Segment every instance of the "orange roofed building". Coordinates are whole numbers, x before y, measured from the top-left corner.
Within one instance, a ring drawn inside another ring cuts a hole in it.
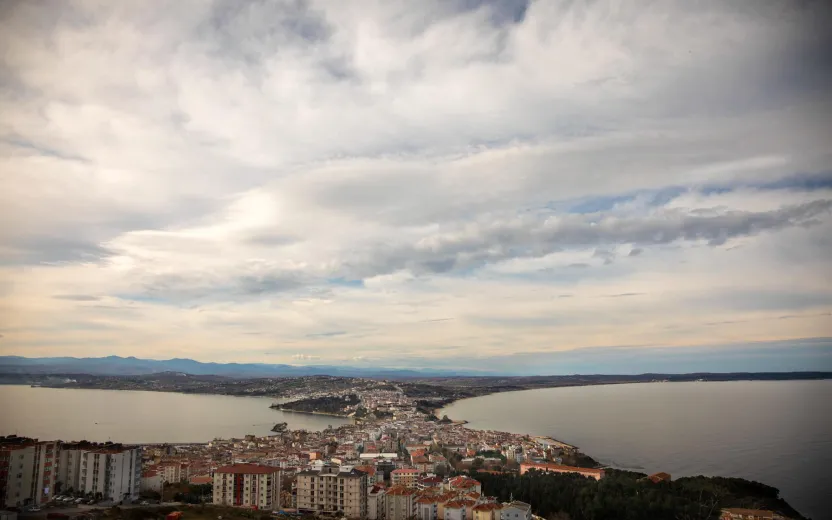
[[[546,463],[521,463],[520,468],[520,474],[522,475],[532,469],[545,472],[564,473],[575,473],[598,480],[604,478],[605,474],[604,470],[600,469],[574,467],[556,464]]]
[[[646,478],[653,483],[657,483],[665,481],[666,482],[671,482],[671,475],[665,472],[660,472],[649,476]]]
[[[720,520],[789,520],[788,518],[772,511],[765,510],[738,508],[721,509]]]
[[[473,506],[473,520],[500,520],[501,516],[502,504],[488,502],[490,503],[483,503]]]

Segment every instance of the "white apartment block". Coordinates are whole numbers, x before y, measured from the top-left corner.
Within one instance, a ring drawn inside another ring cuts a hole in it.
[[[71,444],[64,444],[59,454],[58,471],[57,481],[61,483],[61,492],[70,491],[76,491],[80,490],[80,481],[81,473],[80,469],[81,463],[81,455],[85,449],[93,449],[94,444],[88,443],[73,443]]]
[[[55,491],[57,472],[59,445],[58,441],[40,442],[36,440],[17,437],[0,438],[0,506],[15,507],[30,505],[38,505],[50,500]]]
[[[58,441],[41,441],[17,437],[0,438],[0,501],[6,506],[39,505],[49,501],[59,491],[71,490],[100,495],[104,498],[115,501],[138,497],[141,472],[141,448],[132,448],[114,444],[72,443],[62,444]]]
[[[5,507],[17,507],[34,503],[32,490],[34,483],[35,448],[34,444],[0,446],[0,499]]]
[[[214,472],[213,483],[213,504],[253,508],[261,510],[272,510],[280,507],[281,474],[280,468],[255,464],[234,464],[229,466],[220,467]]]
[[[80,478],[76,490],[84,493],[102,497],[106,500],[118,502],[135,499],[139,496],[141,481],[141,447],[125,447],[118,445],[105,446],[89,450],[81,449],[80,458]]]
[[[387,490],[385,501],[385,520],[409,520],[417,515],[417,505],[418,489],[401,486],[394,486]]]
[[[171,483],[176,483],[188,479],[190,475],[189,468],[191,467],[187,464],[183,464],[179,462],[164,462],[159,465],[159,471],[164,482]]]
[[[367,518],[367,474],[358,470],[326,466],[318,469],[312,469],[299,472],[297,476],[297,509],[301,511],[319,514],[340,512],[348,518]]]
[[[500,514],[500,520],[531,520],[532,516],[530,504],[518,501],[512,501],[514,502],[504,504]]]
[[[385,518],[386,498],[386,492],[384,488],[380,487],[372,487],[368,493],[367,498],[367,520],[382,520]]]
[[[50,501],[55,492],[55,487],[58,471],[60,443],[56,441],[40,442],[35,445],[34,472],[32,493],[34,504],[41,504]]]

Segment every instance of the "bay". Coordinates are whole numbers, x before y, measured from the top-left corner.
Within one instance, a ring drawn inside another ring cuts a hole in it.
[[[276,399],[265,397],[246,397],[142,391],[66,389],[45,388],[16,385],[0,385],[0,435],[14,434],[43,439],[106,441],[129,443],[178,443],[207,442],[217,438],[240,438],[247,434],[269,435],[273,426],[280,422],[288,423],[289,428],[319,431],[330,425],[334,427],[350,422],[345,418],[279,411],[268,407]]]
[[[832,519],[832,487],[828,471],[832,464],[832,380],[819,381],[765,381],[654,383],[555,388],[494,394],[455,402],[439,412],[455,420],[468,420],[467,427],[549,436],[574,445],[603,464],[648,473],[666,471],[675,478],[696,475],[738,477],[761,482],[779,488],[783,498],[804,515],[814,519]]]

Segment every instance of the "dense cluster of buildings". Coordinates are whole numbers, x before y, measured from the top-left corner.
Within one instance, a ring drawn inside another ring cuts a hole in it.
[[[111,443],[64,443],[60,441],[44,441],[14,436],[0,437],[0,500],[6,507],[35,506],[51,501],[53,496],[63,491],[73,492],[105,500],[116,501],[131,500],[139,497],[142,465],[142,448]]]
[[[374,520],[531,520],[531,507],[519,502],[502,503],[483,494],[479,481],[468,477],[449,477],[452,473],[473,468],[486,471],[527,471],[532,468],[545,471],[576,472],[592,478],[603,479],[603,471],[562,465],[561,456],[568,456],[575,448],[552,439],[500,432],[468,430],[461,424],[437,420],[392,384],[358,390],[359,404],[351,400],[348,406],[367,410],[363,417],[348,424],[318,432],[282,429],[272,436],[219,439],[203,444],[132,447],[115,444],[46,442],[18,437],[0,438],[0,492],[5,506],[39,505],[50,501],[55,494],[73,492],[117,503],[138,498],[141,493],[161,493],[166,483],[210,484],[208,500],[219,505],[271,511],[284,509],[321,515],[337,515]]]
[[[141,482],[143,491],[159,491],[165,482],[212,483],[214,504],[268,510],[284,509],[323,515],[337,515],[374,520],[530,520],[532,512],[529,505],[514,501],[505,504],[482,494],[480,482],[468,477],[447,477],[454,472],[474,468],[485,471],[527,471],[532,468],[543,471],[574,472],[595,479],[603,479],[604,471],[563,465],[561,459],[573,453],[576,448],[552,439],[504,432],[471,430],[458,423],[441,421],[417,408],[413,400],[389,387],[381,389],[365,389],[359,392],[360,406],[369,412],[363,420],[318,432],[288,430],[266,437],[247,436],[236,439],[217,439],[207,444],[147,447]]]

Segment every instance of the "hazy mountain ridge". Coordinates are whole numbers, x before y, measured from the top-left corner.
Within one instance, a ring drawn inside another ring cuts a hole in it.
[[[283,364],[243,363],[208,363],[182,358],[175,358],[167,360],[155,360],[115,356],[96,358],[55,357],[39,358],[29,358],[21,356],[0,356],[0,374],[65,374],[69,373],[99,375],[143,375],[166,372],[179,372],[195,375],[215,375],[233,377],[281,377],[319,375],[327,375],[351,377],[377,377],[381,376],[400,377],[456,376],[465,373],[449,370],[426,370],[400,369],[381,367],[360,367],[319,365],[299,366]]]

